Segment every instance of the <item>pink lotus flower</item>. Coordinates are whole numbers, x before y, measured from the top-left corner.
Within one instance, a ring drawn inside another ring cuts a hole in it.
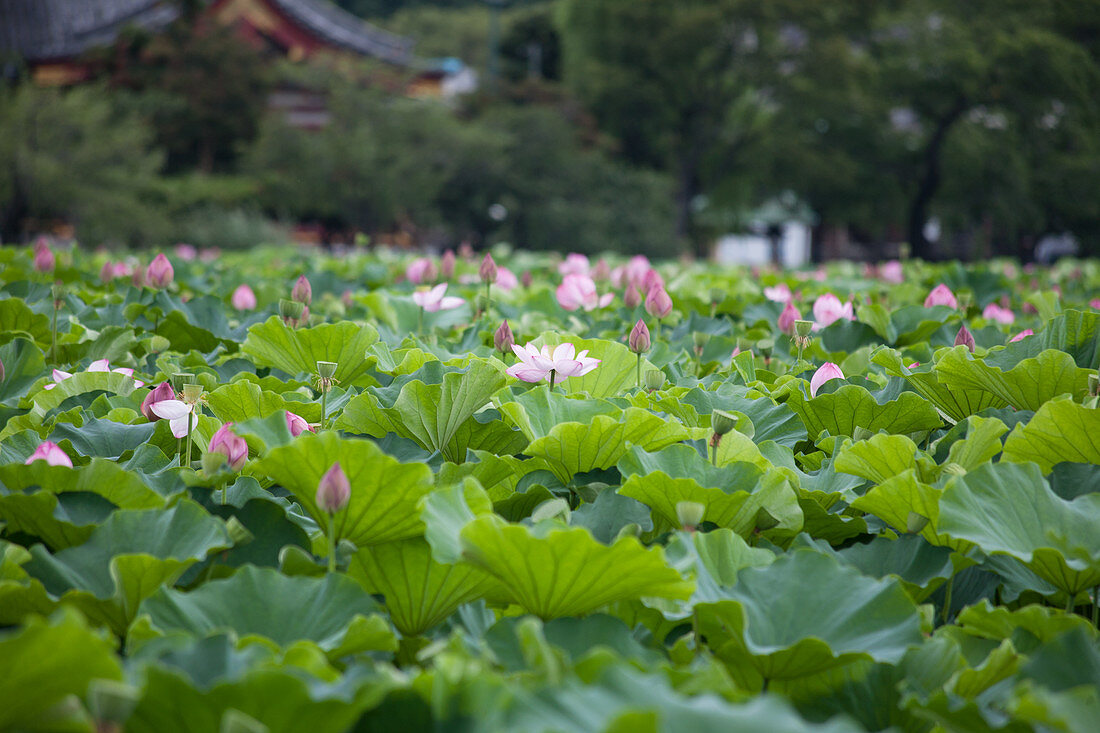
[[[763,292],[766,299],[773,302],[782,303],[786,303],[790,301],[792,296],[789,286],[785,283],[781,283],[775,286],[765,287]]]
[[[624,305],[629,308],[635,308],[642,303],[642,297],[640,293],[633,283],[627,283],[623,297]]]
[[[494,333],[494,345],[495,349],[503,354],[512,349],[515,343],[514,336],[506,318]]]
[[[821,386],[830,380],[835,379],[843,379],[845,378],[839,366],[831,362],[827,362],[818,368],[812,377],[810,382],[811,396],[815,396]]]
[[[239,311],[250,310],[256,308],[257,302],[256,296],[250,286],[246,284],[240,284],[234,291],[231,297],[231,303],[234,308]]]
[[[671,298],[662,286],[656,285],[647,292],[645,300],[645,311],[657,319],[662,319],[666,317],[671,313],[673,306]]]
[[[520,284],[515,275],[507,268],[502,266],[498,266],[494,285],[504,291],[510,291],[516,288]]]
[[[556,295],[559,305],[566,310],[573,311],[583,307],[584,311],[590,311],[598,307],[602,308],[610,304],[614,297],[610,292],[600,297],[597,293],[595,282],[586,275],[573,273],[565,276],[562,283],[556,290]]]
[[[207,453],[220,453],[226,457],[228,467],[234,471],[239,471],[248,459],[248,448],[246,440],[231,431],[233,423],[229,422],[224,424],[211,438]]]
[[[480,266],[478,272],[479,277],[482,282],[491,283],[495,281],[498,273],[498,269],[496,264],[490,253],[486,253]]]
[[[169,427],[174,437],[183,438],[188,434],[189,418],[193,410],[193,405],[189,404],[177,399],[169,399],[156,402],[150,405],[150,409],[158,418],[169,420]]]
[[[85,371],[90,372],[112,372],[117,373],[133,378],[134,371],[132,368],[122,367],[111,369],[107,359],[101,359],[92,362]],[[55,368],[52,372],[53,383],[44,385],[44,390],[51,390],[59,383],[73,376],[72,373],[66,372]],[[144,381],[134,379],[136,388],[144,386]]]
[[[895,284],[901,284],[904,280],[904,275],[902,263],[897,260],[892,260],[881,264],[878,269],[878,273],[881,280],[888,283]]]
[[[1029,336],[1035,335],[1032,329],[1025,329],[1009,339],[1009,343],[1020,341]]]
[[[793,305],[793,301],[787,301],[785,306],[778,319],[777,324],[781,332],[789,335],[794,332],[795,321],[800,320],[801,315],[797,308]]]
[[[175,248],[175,254],[180,260],[187,261],[194,261],[198,255],[197,249],[192,245],[184,243],[178,243]]]
[[[918,362],[914,362],[908,365],[908,369],[913,369],[919,367],[920,363]]]
[[[1090,308],[1096,310],[1100,310],[1100,298],[1096,298],[1091,300],[1090,300],[1089,304]]]
[[[814,303],[813,312],[817,327],[825,327],[841,319],[845,319],[851,321],[855,319],[852,302],[847,302],[842,304],[838,298],[830,292],[820,296]]]
[[[297,437],[306,431],[313,432],[313,430],[305,419],[294,413],[287,411],[285,416],[287,427],[292,437]]]
[[[648,328],[643,319],[638,319],[631,331],[628,338],[628,345],[631,351],[638,354],[648,351],[651,345],[651,336]]]
[[[950,289],[945,284],[941,283],[930,291],[924,302],[924,307],[929,308],[940,305],[948,306],[953,309],[958,309],[958,304],[957,299]]]
[[[55,269],[56,259],[54,254],[48,245],[42,239],[35,246],[33,264],[34,270],[38,272],[51,272]]]
[[[541,350],[529,342],[523,348],[513,344],[512,349],[520,361],[506,370],[508,375],[526,382],[534,383],[548,378],[555,380],[575,376],[581,376],[593,371],[601,361],[587,356],[587,349],[576,354],[574,345],[570,343],[562,343],[552,350],[550,346],[542,346]]]
[[[576,274],[588,276],[590,269],[590,262],[588,257],[582,254],[576,253],[569,253],[563,262],[559,264],[558,271],[563,277],[572,274]]]
[[[38,460],[45,460],[49,466],[65,466],[70,468],[74,467],[69,457],[59,445],[50,441],[41,442],[31,456],[25,461],[25,465],[29,465]]]
[[[413,301],[427,312],[436,312],[442,310],[449,310],[457,308],[464,304],[465,300],[459,297],[445,295],[448,285],[442,282],[429,290],[417,290],[412,295]]]
[[[337,461],[330,468],[322,477],[319,483],[315,499],[318,506],[321,510],[329,514],[334,514],[347,506],[350,500],[350,493],[351,489],[349,479]]]
[[[641,287],[642,292],[649,293],[658,287],[664,290],[664,282],[663,278],[656,269],[650,269],[645,274],[642,280]]]
[[[302,303],[306,306],[310,306],[312,299],[312,290],[310,282],[304,275],[300,275],[294,285],[291,292],[291,300]]]
[[[145,273],[145,281],[150,287],[157,288],[164,288],[171,284],[174,278],[174,270],[168,258],[161,252],[154,259],[148,267]]]
[[[642,286],[646,274],[651,268],[649,260],[644,255],[636,255],[625,265],[613,269],[611,273],[611,278],[613,286],[617,288],[622,288],[628,283],[632,284],[638,287]]]
[[[169,381],[165,381],[158,385],[147,394],[143,401],[140,409],[142,413],[150,422],[154,422],[160,419],[151,409],[154,404],[167,400],[176,400],[176,395]]]
[[[957,333],[954,343],[955,346],[965,346],[970,352],[974,352],[976,344],[973,335],[967,328],[965,324],[963,324]]]
[[[415,284],[419,284],[432,281],[436,278],[436,268],[432,260],[426,257],[422,257],[414,260],[407,266],[405,273],[406,279]]]
[[[589,274],[595,281],[601,281],[609,279],[611,272],[610,268],[605,259],[600,258]]]
[[[1014,314],[1011,310],[1000,306],[994,303],[989,303],[982,312],[983,317],[989,320],[994,321],[1003,325],[1009,325],[1013,324],[1015,319]]]
[[[453,276],[455,271],[456,261],[455,252],[451,249],[447,249],[443,254],[440,261],[440,274],[443,279],[450,280]]]

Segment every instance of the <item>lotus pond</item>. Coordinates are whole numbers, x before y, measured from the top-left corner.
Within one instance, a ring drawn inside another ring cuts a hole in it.
[[[440,260],[381,252],[320,253],[278,248],[217,255],[183,247],[145,264],[45,245],[0,250],[0,661],[0,730],[31,731],[770,731],[1081,731],[1100,730],[1100,428],[1096,374],[1100,353],[1100,263],[1076,261],[1028,270],[1008,262],[839,264],[808,272],[749,271],[697,265],[500,253],[497,261],[448,253]]]

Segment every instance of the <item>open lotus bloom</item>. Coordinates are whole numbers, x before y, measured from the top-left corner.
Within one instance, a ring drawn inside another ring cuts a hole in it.
[[[765,297],[772,302],[783,303],[790,301],[792,297],[792,293],[789,287],[786,283],[781,283],[775,286],[765,287],[763,292]]]
[[[34,452],[25,462],[26,466],[38,460],[43,460],[52,466],[65,466],[71,468],[73,467],[71,460],[67,454],[57,444],[50,441],[45,441],[38,446]]]
[[[841,319],[845,319],[850,321],[855,320],[853,305],[850,301],[842,304],[838,297],[830,293],[825,293],[816,300],[812,309],[817,328],[823,328]]]
[[[133,378],[134,371],[132,368],[122,367],[111,369],[107,359],[101,359],[92,362],[85,371],[90,372],[112,372],[117,373]],[[44,386],[44,389],[48,390],[53,389],[59,383],[67,379],[71,378],[74,374],[57,369],[54,369],[51,375],[53,382]],[[143,387],[145,382],[135,379],[135,387]]]
[[[931,290],[926,298],[923,305],[927,308],[933,307],[939,305],[944,305],[954,309],[958,309],[958,303],[956,298],[952,291],[945,284],[941,283]]]
[[[444,296],[448,287],[446,283],[442,283],[428,290],[418,290],[412,294],[413,301],[427,312],[436,312],[442,310],[451,310],[461,306],[466,302],[463,298],[452,296]]]
[[[615,268],[611,273],[612,284],[616,288],[621,288],[628,284],[632,284],[641,289],[647,272],[651,269],[650,261],[643,255],[635,255],[626,265]]]
[[[1003,325],[1012,325],[1015,320],[1014,313],[1010,309],[1002,307],[995,303],[991,303],[985,307],[982,313],[983,317],[989,320],[994,321]]]
[[[533,383],[549,378],[553,372],[555,380],[575,376],[581,376],[593,371],[601,361],[587,356],[588,350],[583,350],[577,353],[573,344],[564,342],[552,350],[550,346],[544,346],[540,349],[530,342],[523,347],[513,344],[512,349],[520,361],[507,369],[506,373],[520,380]]]
[[[903,266],[899,260],[891,260],[880,265],[878,269],[879,277],[884,281],[893,284],[901,284],[904,280]]]
[[[831,362],[825,362],[813,375],[810,382],[811,396],[815,396],[820,387],[828,381],[834,379],[844,379],[844,375],[839,366]]]
[[[407,267],[405,273],[406,279],[415,284],[419,284],[430,281],[435,279],[437,271],[434,263],[430,258],[424,257],[413,260]]]
[[[154,403],[150,407],[151,411],[159,418],[169,420],[169,426],[174,437],[181,438],[187,436],[189,425],[189,416],[193,410],[193,406],[175,398]]]
[[[556,295],[559,305],[566,310],[573,311],[579,308],[589,311],[609,305],[614,297],[610,292],[602,296],[598,295],[595,283],[588,275],[573,273],[565,276],[562,283],[557,288]]]
[[[564,261],[559,264],[558,269],[559,274],[563,276],[572,274],[589,275],[590,269],[590,262],[588,257],[582,254],[576,253],[569,253],[566,257]]]

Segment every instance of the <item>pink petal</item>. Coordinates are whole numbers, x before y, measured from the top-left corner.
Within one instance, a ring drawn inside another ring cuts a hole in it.
[[[150,407],[151,411],[159,417],[163,419],[176,420],[186,416],[191,410],[191,406],[179,400],[168,399],[153,403]]]
[[[99,360],[93,361],[89,366],[86,371],[93,372],[105,372],[110,371],[108,360],[104,358]]]

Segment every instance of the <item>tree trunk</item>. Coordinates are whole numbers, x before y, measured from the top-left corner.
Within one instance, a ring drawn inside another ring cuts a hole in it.
[[[696,236],[693,225],[692,202],[699,192],[698,157],[692,150],[681,155],[678,168],[678,175],[676,201],[677,210],[676,214],[675,235],[678,242],[690,244],[695,255],[700,258],[706,258],[709,254],[707,243]]]
[[[967,109],[967,101],[961,97],[937,123],[925,151],[917,192],[910,206],[907,229],[910,248],[910,255],[916,258],[927,259],[930,253],[929,243],[924,234],[924,227],[928,217],[928,209],[941,183],[941,156],[944,142],[949,131]]]

